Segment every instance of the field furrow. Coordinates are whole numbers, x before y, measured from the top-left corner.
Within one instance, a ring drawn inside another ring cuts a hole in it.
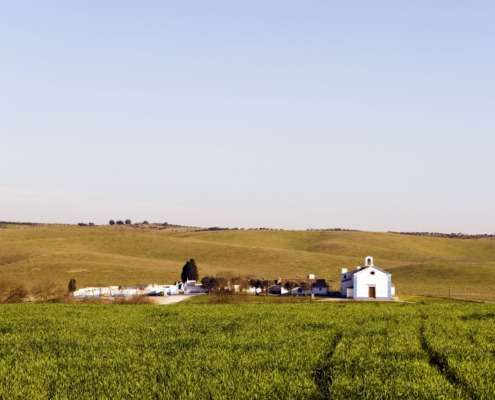
[[[457,304],[431,304],[427,305],[298,303],[290,304],[184,304],[163,307],[144,305],[39,305],[25,304],[0,306],[0,399],[130,399],[399,399],[493,399],[495,391],[494,322],[495,309],[493,305]]]
[[[495,399],[495,359],[493,355],[493,349],[495,345],[495,315],[491,306],[478,305],[477,307],[459,306],[455,308],[437,307],[434,313],[430,312],[425,321],[424,335],[431,352],[445,366],[444,371],[457,381],[471,398],[480,399]]]

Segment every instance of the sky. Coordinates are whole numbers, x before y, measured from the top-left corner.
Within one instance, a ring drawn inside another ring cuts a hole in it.
[[[110,218],[155,221],[201,226],[272,227],[295,229],[340,227],[381,231],[385,230],[495,233],[494,157],[495,153],[495,3],[491,1],[295,1],[287,0],[213,1],[131,1],[123,0],[53,1],[0,1],[0,220],[51,222],[107,222]]]

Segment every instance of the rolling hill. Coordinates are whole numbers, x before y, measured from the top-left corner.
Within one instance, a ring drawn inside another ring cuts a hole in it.
[[[79,287],[89,285],[130,284],[153,282],[171,282],[177,280],[185,259],[196,258],[201,274],[223,274],[246,275],[268,278],[301,278],[312,272],[329,280],[333,289],[337,289],[340,269],[344,266],[353,267],[359,264],[366,255],[373,255],[378,265],[391,272],[399,294],[448,296],[450,294],[464,297],[495,298],[491,288],[495,287],[495,239],[456,239],[410,236],[385,233],[356,232],[284,231],[177,231],[130,227],[85,227],[52,225],[38,226],[20,226],[10,225],[0,230],[0,283],[6,284],[21,283],[29,287],[49,285],[65,290],[69,278],[76,278]]]

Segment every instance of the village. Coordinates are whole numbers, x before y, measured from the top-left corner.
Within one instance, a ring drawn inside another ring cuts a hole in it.
[[[373,257],[369,256],[364,259],[364,264],[350,270],[342,267],[340,281],[340,288],[333,290],[325,279],[319,278],[310,273],[305,280],[285,279],[268,280],[252,278],[244,280],[236,279],[230,280],[212,277],[205,277],[199,282],[195,279],[191,279],[187,272],[182,273],[181,280],[172,284],[152,284],[128,286],[87,287],[71,291],[74,299],[103,298],[129,298],[141,296],[155,297],[174,296],[190,296],[217,292],[233,294],[265,295],[278,296],[292,296],[329,297],[353,300],[371,300],[391,301],[396,299],[396,290],[392,283],[392,277],[390,273],[375,265]],[[184,268],[188,268],[190,262],[195,262],[191,259]]]

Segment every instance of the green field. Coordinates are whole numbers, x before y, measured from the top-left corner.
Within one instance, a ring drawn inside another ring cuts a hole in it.
[[[340,268],[356,266],[368,255],[373,255],[377,264],[392,273],[399,295],[422,294],[441,296],[456,295],[460,297],[495,299],[492,289],[495,285],[495,239],[468,240],[406,236],[394,234],[357,232],[250,231],[188,232],[178,232],[130,227],[82,227],[54,226],[22,227],[11,226],[0,230],[0,282],[21,283],[30,286],[54,286],[61,290],[65,289],[70,278],[76,278],[79,287],[89,285],[134,284],[153,282],[172,282],[178,279],[183,262],[192,257],[197,260],[201,275],[216,274],[253,275],[266,278],[301,278],[312,272],[329,280],[334,290],[338,289]]]
[[[289,304],[199,305],[185,303],[180,305],[161,307],[149,305],[72,305],[24,304],[0,306],[0,399],[90,399],[152,399],[276,399],[495,399],[495,306],[463,303],[410,304]]]

